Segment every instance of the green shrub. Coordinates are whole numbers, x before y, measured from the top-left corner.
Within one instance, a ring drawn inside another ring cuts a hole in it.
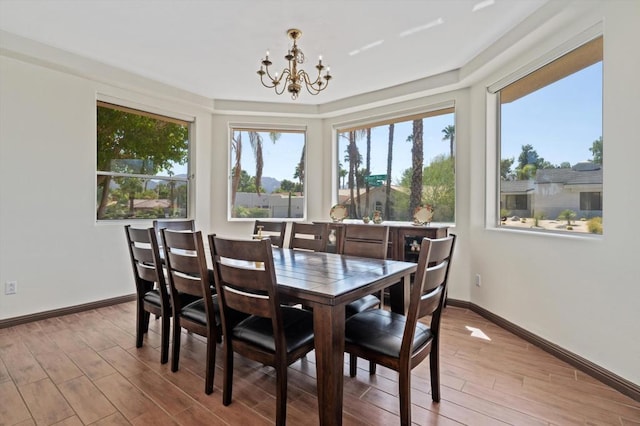
[[[577,215],[574,211],[569,209],[565,209],[559,214],[558,219],[559,220],[566,220],[567,222],[567,226],[571,226],[571,220],[575,219]]]
[[[603,234],[602,217],[594,217],[590,219],[589,219],[587,223],[587,227],[590,233],[599,234]]]
[[[539,227],[539,221],[543,219],[544,219],[545,215],[544,212],[535,212],[534,215],[534,225],[535,227]]]

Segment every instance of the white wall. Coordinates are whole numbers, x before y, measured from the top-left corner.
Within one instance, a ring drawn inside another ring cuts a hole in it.
[[[640,146],[637,127],[640,96],[640,52],[629,40],[640,40],[640,2],[612,1],[601,3],[601,8],[578,19],[575,24],[564,29],[474,87],[471,91],[471,154],[473,166],[471,172],[471,228],[468,237],[471,255],[471,274],[482,274],[482,287],[471,286],[471,301],[508,320],[635,383],[640,383],[640,253],[638,247],[640,228],[633,225],[640,210],[640,198],[633,178],[640,155]],[[598,20],[604,20],[604,110],[603,133],[606,168],[604,172],[604,235],[600,238],[581,238],[565,236],[545,236],[512,231],[485,228],[485,191],[489,188],[485,164],[493,141],[485,139],[486,87],[536,57],[539,53],[553,49],[558,41],[568,39]]]
[[[132,106],[141,106],[157,112],[195,119],[198,124],[193,140],[196,157],[194,170],[198,175],[194,190],[198,203],[195,207],[196,222],[208,223],[208,213],[211,196],[209,184],[211,125],[211,115],[206,109],[148,96],[0,55],[0,284],[0,320],[134,293],[131,269],[125,245],[124,222],[95,223],[96,188],[96,100],[98,96],[115,101],[121,99]],[[18,280],[18,294],[4,296],[4,282]],[[139,226],[152,226],[149,221]]]
[[[640,259],[638,247],[640,228],[631,226],[640,209],[640,200],[628,189],[640,154],[637,126],[640,94],[640,52],[629,41],[640,40],[640,3],[633,1],[578,2],[572,25],[548,23],[550,31],[507,62],[501,54],[488,64],[482,64],[483,81],[469,83],[467,88],[335,118],[315,116],[304,109],[306,115],[268,114],[258,105],[255,113],[213,114],[212,104],[176,90],[149,84],[120,72],[109,72],[110,77],[94,78],[95,68],[86,67],[79,73],[14,54],[0,56],[0,285],[9,280],[18,280],[18,295],[6,296],[0,290],[0,320],[130,294],[134,291],[128,256],[124,247],[123,223],[97,224],[95,220],[95,102],[98,94],[125,100],[157,111],[195,118],[198,127],[194,139],[195,204],[193,211],[199,230],[231,235],[245,235],[252,231],[250,222],[227,222],[228,122],[307,125],[308,193],[308,220],[325,219],[334,200],[331,170],[335,155],[333,124],[404,109],[409,110],[454,100],[456,104],[457,155],[456,232],[459,237],[449,296],[471,301],[635,383],[640,383]],[[604,18],[605,39],[604,93],[605,187],[605,235],[601,238],[542,236],[487,228],[487,163],[492,151],[486,135],[486,86]],[[482,288],[472,285],[474,274],[482,274]],[[579,10],[581,4],[596,4],[596,10]]]

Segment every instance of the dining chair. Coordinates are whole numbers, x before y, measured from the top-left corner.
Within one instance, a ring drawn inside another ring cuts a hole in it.
[[[381,309],[370,310],[356,314],[347,320],[345,326],[345,352],[350,353],[350,377],[356,377],[356,357],[367,359],[374,364],[379,364],[399,372],[399,393],[401,425],[411,425],[411,370],[429,356],[430,360],[430,374],[432,398],[434,402],[440,402],[439,346],[441,313],[443,308],[447,282],[456,236],[452,234],[448,237],[437,239],[423,238],[414,282],[411,290],[409,308],[407,316]],[[426,316],[431,316],[429,325],[418,321]]]
[[[313,315],[308,311],[280,304],[275,273],[271,242],[267,240],[230,240],[208,235],[214,270],[214,276],[222,313],[224,362],[223,405],[230,405],[232,398],[233,363],[234,352],[274,368],[276,372],[276,425],[284,425],[286,420],[287,388],[287,372],[288,366],[314,349]],[[241,321],[237,318],[238,312],[251,315]]]
[[[285,240],[286,226],[286,222],[282,221],[283,222],[266,221],[256,220],[254,226],[253,235],[261,235],[265,237],[269,237],[271,240],[271,245],[282,248],[284,244]]]
[[[346,255],[372,258],[381,259],[385,259],[387,255],[389,236],[389,226],[350,224],[343,228],[343,236],[339,254]],[[360,312],[381,306],[381,292],[379,297],[372,295],[367,295],[357,300],[346,305],[345,309],[347,318]]]
[[[171,371],[178,372],[180,352],[182,328],[207,338],[205,385],[205,394],[211,394],[213,390],[216,349],[216,343],[220,342],[222,330],[217,296],[212,290],[212,279],[206,261],[206,256],[201,231],[176,231],[161,229],[164,245],[165,260],[172,301],[172,311],[174,320],[172,350]],[[193,297],[192,301],[188,303],[181,303],[185,295]]]
[[[195,223],[193,219],[181,219],[175,220],[163,219],[153,220],[153,228],[155,229],[157,237],[161,248],[163,244],[160,229],[166,229],[180,231],[195,231]]]
[[[291,233],[290,231],[289,248],[292,249],[298,249],[318,252],[322,252],[326,251],[328,234],[328,225],[323,223],[310,223],[292,222]]]
[[[170,329],[171,305],[162,265],[157,238],[154,228],[137,229],[126,224],[125,231],[136,288],[136,348],[142,347],[144,334],[148,332],[149,321],[151,312],[161,319],[161,363],[165,364],[168,360],[169,337]]]

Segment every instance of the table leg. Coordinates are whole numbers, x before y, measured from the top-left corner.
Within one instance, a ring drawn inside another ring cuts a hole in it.
[[[342,425],[344,357],[345,306],[314,305],[313,310],[314,317],[315,351],[317,374],[317,391],[320,425]]]
[[[394,285],[389,288],[390,300],[390,308],[392,312],[399,313],[405,315],[407,311],[409,306],[410,286],[410,278],[411,274],[407,274],[403,276],[400,282]]]

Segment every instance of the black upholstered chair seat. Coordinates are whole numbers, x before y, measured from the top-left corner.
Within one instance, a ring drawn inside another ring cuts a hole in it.
[[[346,317],[348,318],[358,313],[375,308],[380,305],[380,299],[373,295],[368,295],[346,305],[345,308]]]
[[[312,342],[314,338],[313,329],[313,316],[310,312],[300,309],[291,307],[283,306],[281,312],[284,332],[286,340],[287,352],[291,352]],[[239,340],[245,341],[261,348],[266,351],[275,352],[275,342],[271,318],[265,318],[254,316],[250,316],[238,324],[233,329],[233,338]]]
[[[378,352],[387,356],[394,357],[399,357],[406,321],[406,317],[400,314],[395,313],[380,309],[375,309],[359,313],[353,316],[346,321],[345,330],[345,338],[346,342],[353,343],[374,352]],[[413,351],[420,348],[431,340],[433,336],[429,327],[419,322],[416,326],[413,342]]]
[[[145,302],[150,303],[157,306],[161,306],[161,297],[158,290],[154,289],[145,293],[143,299]]]
[[[201,298],[188,304],[182,308],[181,313],[182,317],[201,324],[206,326],[207,322],[204,299]],[[220,318],[220,312],[217,295],[213,295],[212,298],[215,311],[215,316],[216,326],[220,326],[221,323]]]

